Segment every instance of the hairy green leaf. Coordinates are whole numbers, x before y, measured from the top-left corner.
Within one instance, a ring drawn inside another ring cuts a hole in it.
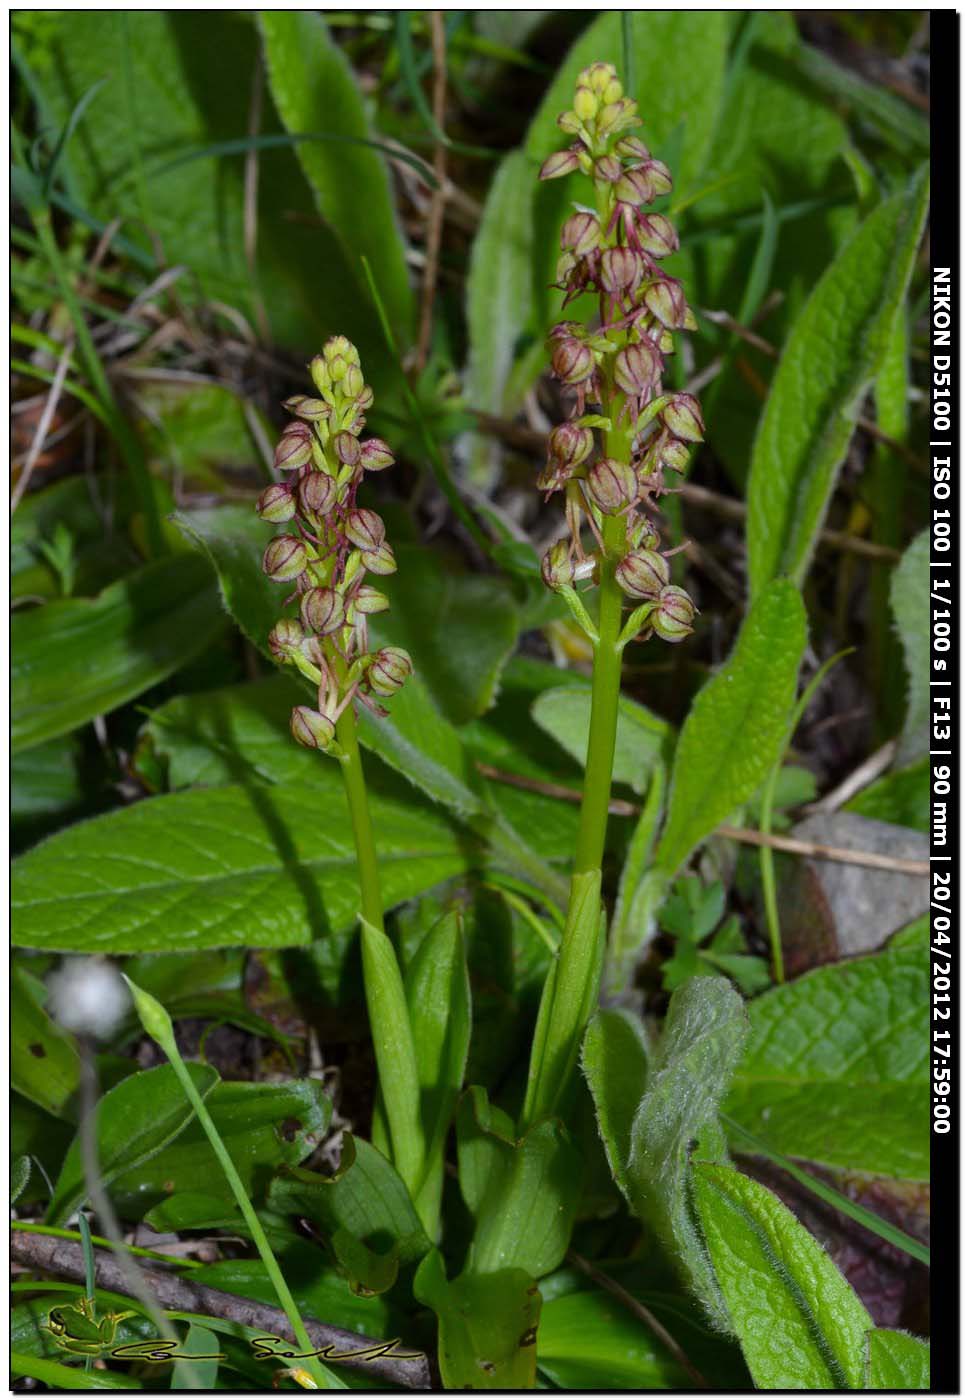
[[[891,589],[891,606],[904,651],[908,683],[908,702],[905,722],[896,759],[897,764],[906,764],[919,757],[928,749],[928,722],[930,703],[929,679],[930,617],[929,607],[930,581],[929,555],[930,547],[929,530],[923,530],[915,539],[906,551],[892,576]]]
[[[921,1181],[928,1180],[929,1124],[926,1084],[928,1069],[928,1029],[920,1011],[927,997],[927,953],[919,946],[901,946],[817,969],[752,1001],[748,1009],[752,1029],[725,1108],[729,1114],[780,1152],[829,1167]]]
[[[148,564],[91,599],[65,599],[14,613],[9,627],[13,665],[11,677],[12,739],[14,751],[24,750],[77,728],[97,715],[109,712],[167,677],[208,645],[224,623],[207,563],[185,555]]]
[[[876,1328],[868,1332],[866,1341],[867,1349],[865,1388],[871,1390],[903,1391],[908,1390],[928,1390],[930,1386],[930,1344],[903,1332],[880,1328]]]
[[[769,581],[783,573],[802,583],[852,434],[860,400],[876,374],[887,348],[894,319],[908,284],[927,209],[927,171],[920,171],[905,190],[886,199],[865,221],[822,276],[788,337],[755,440],[748,491],[748,561],[752,592],[757,597]]]
[[[696,1161],[693,1168],[695,1200],[706,1245],[735,1330],[757,1388],[766,1390],[863,1389],[864,1334],[872,1323],[863,1305],[823,1249],[770,1190],[728,1166]]]
[[[780,756],[795,696],[798,670],[806,641],[806,615],[798,590],[788,580],[775,580],[763,593],[747,617],[727,662],[699,693],[683,726],[675,755],[667,821],[656,854],[656,864],[669,879],[695,847],[754,793]]]
[[[716,1113],[738,1061],[747,1026],[743,1000],[724,978],[694,977],[673,993],[661,1042],[652,1062],[646,1089],[633,1119],[629,1157],[623,1168],[633,1211],[654,1229],[716,1324],[727,1331],[727,1317],[718,1285],[693,1219],[689,1199],[691,1173],[690,1156],[694,1141],[704,1136],[709,1150],[723,1150]]]
[[[293,947],[348,928],[358,915],[359,893],[355,851],[340,772],[335,764],[320,758],[317,779],[310,787],[269,788],[259,784],[195,790],[147,800],[65,829],[17,859],[13,871],[14,941],[19,946],[65,951],[134,952],[194,951],[206,947]],[[388,799],[374,799],[372,806],[386,908],[412,897],[459,872],[465,865],[464,841],[434,810]]]
[[[95,1108],[99,1175],[103,1187],[111,1186],[123,1173],[139,1167],[157,1155],[168,1143],[181,1136],[194,1117],[194,1111],[170,1065],[163,1066],[130,1075],[101,1097]],[[61,1226],[86,1198],[88,1189],[79,1135],[74,1140],[64,1160],[47,1213],[47,1223]],[[201,1096],[208,1098],[220,1080],[217,1072],[207,1065],[189,1064],[188,1070]]]
[[[381,154],[364,146],[301,142],[295,150],[314,193],[318,212],[340,240],[347,264],[357,271],[361,255],[369,260],[396,331],[405,340],[411,329],[414,305],[405,260],[405,246],[394,207],[388,173]],[[261,10],[257,20],[264,40],[267,68],[273,99],[289,133],[325,132],[360,139],[371,136],[362,97],[343,51],[332,40],[321,14],[314,11]],[[356,285],[360,288],[363,280],[356,274]]]

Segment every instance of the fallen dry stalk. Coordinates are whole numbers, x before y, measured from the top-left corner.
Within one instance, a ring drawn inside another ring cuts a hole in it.
[[[223,1318],[272,1336],[295,1342],[285,1312],[151,1267],[139,1270],[143,1281],[163,1309]],[[20,1232],[13,1228],[10,1247],[13,1260],[33,1271],[53,1274],[82,1283],[86,1277],[82,1245],[50,1236]],[[349,1358],[338,1363],[409,1389],[430,1389],[431,1380],[427,1356],[400,1347],[408,1356],[377,1356],[371,1359]],[[335,1352],[348,1353],[380,1348],[384,1342],[305,1318],[304,1324],[312,1343],[320,1349],[330,1346]],[[124,1273],[114,1258],[104,1251],[94,1251],[96,1285],[109,1291],[129,1295]]]
[[[811,858],[917,876],[926,876],[929,870],[929,862],[888,856],[873,852],[852,850],[773,834],[766,834],[757,830],[721,825],[716,828],[715,835],[746,844],[767,847]],[[492,780],[567,802],[579,803],[581,795],[577,790],[507,772],[477,761],[477,770]],[[630,817],[638,815],[642,809],[638,804],[615,798],[609,805],[609,812],[613,815]]]

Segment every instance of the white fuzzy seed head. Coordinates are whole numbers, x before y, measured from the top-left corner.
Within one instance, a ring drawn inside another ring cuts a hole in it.
[[[130,1007],[131,998],[121,974],[113,964],[99,957],[66,957],[60,967],[47,978],[48,1012],[67,1030],[101,1039],[108,1037],[118,1025]]]

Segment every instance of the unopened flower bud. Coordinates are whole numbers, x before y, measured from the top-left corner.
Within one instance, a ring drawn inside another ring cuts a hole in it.
[[[385,526],[380,516],[372,510],[363,508],[355,508],[349,512],[342,526],[342,532],[351,543],[365,553],[377,550],[385,542]]]
[[[675,438],[671,438],[661,450],[660,455],[660,460],[663,467],[679,472],[684,472],[688,464],[690,450],[686,443]]]
[[[393,465],[395,459],[387,444],[382,439],[373,437],[361,444],[360,449],[360,458],[364,469],[370,471],[380,471]]]
[[[364,550],[361,554],[361,560],[365,569],[372,573],[383,576],[395,573],[397,569],[397,564],[391,547],[387,542],[383,542],[378,548],[370,551]]]
[[[577,257],[582,256],[598,247],[601,234],[600,221],[596,215],[588,211],[577,211],[564,222],[560,236],[561,247],[565,250],[571,250]]]
[[[326,586],[310,588],[301,598],[300,607],[302,622],[309,631],[321,636],[328,636],[338,631],[345,623],[345,606],[343,597],[336,589]]]
[[[351,603],[356,613],[370,615],[386,611],[390,607],[389,599],[381,591],[370,585],[363,583],[352,596]]]
[[[686,318],[687,308],[682,286],[675,278],[663,278],[647,287],[642,296],[647,308],[661,324],[669,329],[682,328]]]
[[[564,384],[573,385],[581,383],[591,375],[594,367],[594,361],[592,353],[586,345],[575,339],[566,339],[558,342],[553,351],[552,358],[552,367],[557,378]]]
[[[650,204],[657,194],[648,173],[648,167],[644,165],[625,170],[615,185],[614,192],[616,198],[619,202],[634,206]]]
[[[600,271],[600,281],[604,289],[612,296],[624,296],[635,290],[642,280],[644,269],[643,261],[637,252],[627,247],[618,246],[604,251],[601,258]]]
[[[543,163],[539,172],[539,180],[546,180],[564,177],[578,170],[580,166],[578,152],[571,148],[565,151],[553,153]]]
[[[673,436],[686,442],[703,442],[704,426],[699,401],[692,394],[680,393],[674,395],[660,415],[664,425]]]
[[[577,80],[578,85],[589,87],[593,92],[602,95],[610,84],[617,80],[617,71],[612,64],[598,60],[579,73]]]
[[[567,421],[552,429],[548,439],[549,456],[552,461],[566,467],[574,468],[582,463],[592,453],[594,442],[592,430]]]
[[[291,519],[295,513],[295,502],[291,491],[288,486],[280,483],[268,486],[259,496],[256,506],[257,512],[262,519],[270,523],[282,523]]]
[[[368,686],[377,696],[388,697],[394,694],[401,688],[412,673],[413,668],[410,654],[402,648],[390,646],[380,649],[374,656],[366,669],[365,678]]]
[[[648,157],[645,162],[647,174],[657,196],[669,193],[673,186],[672,176],[667,166],[662,162],[656,159]]]
[[[335,736],[335,725],[328,716],[307,706],[297,706],[292,711],[290,721],[291,734],[298,743],[308,748],[324,750],[329,747]]]
[[[333,436],[332,447],[340,462],[346,465],[354,466],[360,461],[361,449],[358,440],[353,434],[347,431],[340,431]]]
[[[608,83],[601,96],[604,104],[613,104],[621,100],[623,96],[623,86],[617,78],[612,78]]]
[[[360,395],[365,387],[364,379],[360,367],[350,364],[347,370],[341,385],[342,391],[347,397],[355,399]]]
[[[623,173],[623,168],[619,160],[611,155],[605,155],[595,160],[593,168],[593,177],[595,181],[605,183],[615,183],[620,180]]]
[[[323,355],[315,355],[310,363],[309,370],[314,383],[319,392],[323,393],[331,387],[331,378],[328,365]]]
[[[627,536],[627,542],[632,552],[654,551],[658,548],[660,541],[660,535],[650,520],[644,516],[638,516],[629,526]]]
[[[330,406],[321,399],[300,395],[295,395],[284,402],[284,407],[299,418],[309,422],[319,421],[329,416],[331,412]]]
[[[573,585],[575,578],[575,566],[570,554],[570,547],[567,540],[561,538],[545,552],[541,562],[541,572],[544,583],[553,591],[557,591],[564,587]]]
[[[599,97],[588,87],[581,86],[576,89],[574,100],[574,111],[583,123],[591,121],[596,117],[600,107]]]
[[[341,358],[349,365],[360,366],[360,359],[357,349],[349,339],[343,335],[334,335],[327,340],[323,349],[323,354],[326,360],[330,365],[336,358]]]
[[[586,493],[603,514],[614,515],[631,505],[637,497],[638,491],[636,475],[631,466],[614,458],[605,457],[594,464],[586,479]]]
[[[333,385],[341,385],[350,367],[348,361],[342,356],[336,355],[327,361],[329,373]]]
[[[649,549],[631,551],[617,566],[614,574],[620,587],[629,597],[644,600],[659,597],[661,590],[669,584],[670,578],[669,564],[663,556]]]
[[[304,638],[304,631],[299,620],[282,618],[270,631],[267,639],[269,648],[274,658],[282,664],[288,664],[299,649]]]
[[[557,124],[561,129],[569,134],[580,135],[583,130],[583,126],[581,120],[575,111],[565,111],[557,117]]]
[[[288,430],[279,441],[274,454],[274,465],[281,470],[293,470],[308,464],[312,459],[312,443],[310,435],[300,434]]]
[[[264,552],[262,565],[264,573],[277,582],[288,582],[297,578],[305,570],[308,560],[306,548],[301,539],[291,535],[281,535],[271,541]]]
[[[692,625],[696,610],[691,599],[684,589],[669,584],[661,591],[657,604],[649,618],[649,622],[655,634],[669,642],[680,642],[694,631]]]
[[[655,213],[647,216],[641,216],[636,223],[637,234],[641,247],[655,258],[660,258],[669,256],[679,249],[679,239],[676,231],[667,216]]]
[[[337,492],[335,480],[324,471],[311,470],[302,476],[298,484],[299,501],[304,511],[322,518],[328,516],[336,504]]]
[[[650,341],[645,340],[625,347],[619,351],[614,360],[614,382],[627,395],[637,397],[649,392],[660,372],[661,367],[659,355]]]

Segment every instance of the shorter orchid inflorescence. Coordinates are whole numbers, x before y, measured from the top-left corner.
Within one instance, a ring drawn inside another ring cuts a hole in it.
[[[636,102],[625,96],[613,65],[597,62],[579,74],[573,108],[558,118],[561,129],[577,138],[567,150],[553,154],[542,164],[540,179],[552,179],[580,171],[594,182],[595,210],[578,204],[563,225],[556,284],[565,292],[564,306],[586,291],[598,294],[599,322],[590,329],[575,321],[560,322],[550,334],[552,371],[571,399],[571,417],[550,433],[548,460],[537,483],[547,496],[564,491],[569,535],[548,549],[542,564],[546,584],[565,596],[581,625],[594,637],[595,630],[574,586],[583,580],[599,581],[601,557],[611,556],[619,589],[636,605],[621,634],[621,644],[638,635],[678,642],[691,633],[695,607],[685,590],[671,584],[669,567],[655,522],[666,470],[684,471],[692,444],[702,441],[704,424],[694,395],[664,391],[664,357],[674,351],[673,331],[697,328],[679,281],[663,272],[658,262],[678,249],[678,236],[666,215],[644,210],[672,187],[670,172],[630,130],[640,125]],[[603,528],[606,517],[624,520],[617,542]],[[588,553],[582,539],[584,517],[598,548]],[[603,433],[603,450],[598,454],[594,429]],[[586,413],[588,403],[601,411]]]
[[[344,336],[331,338],[309,366],[318,397],[295,395],[284,404],[294,416],[277,445],[274,462],[287,479],[265,489],[256,505],[261,518],[270,523],[291,523],[292,531],[275,536],[264,552],[263,569],[270,579],[295,587],[286,603],[298,601],[299,617],[282,617],[268,636],[269,649],[280,663],[293,665],[317,687],[317,708],[302,704],[292,710],[291,731],[298,743],[338,754],[335,729],[342,712],[357,699],[378,714],[387,713],[378,701],[397,692],[413,670],[406,650],[390,646],[369,652],[368,617],[389,608],[388,598],[365,577],[393,574],[397,565],[380,515],[356,502],[365,471],[379,471],[393,465],[393,454],[380,438],[359,439],[374,394],[363,378],[357,350]]]

